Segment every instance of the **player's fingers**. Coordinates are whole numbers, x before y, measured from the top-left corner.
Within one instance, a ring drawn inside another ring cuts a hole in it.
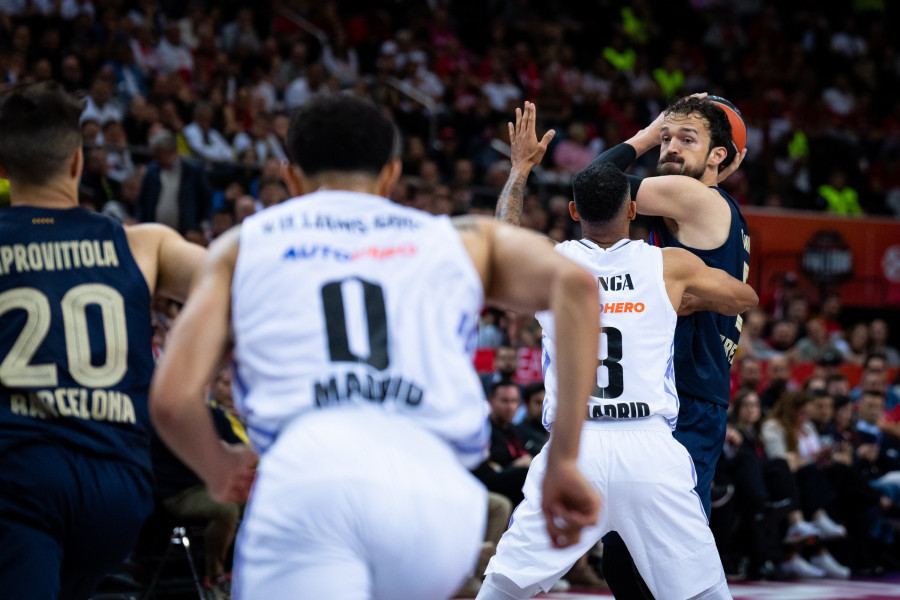
[[[515,126],[512,122],[508,122],[508,130],[510,142],[510,144],[513,144],[516,136]]]
[[[523,117],[523,111],[521,108],[517,107],[515,110],[516,119],[515,117],[515,129],[518,134],[521,130],[522,123]]]
[[[533,131],[534,127],[534,104],[526,101],[526,107],[524,121],[524,126],[526,131]]]
[[[540,144],[545,150],[549,144],[555,136],[555,130],[551,129],[545,133],[540,143]]]

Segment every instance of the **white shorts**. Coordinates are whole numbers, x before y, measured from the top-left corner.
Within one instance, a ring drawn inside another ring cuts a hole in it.
[[[625,542],[641,575],[656,598],[686,599],[721,584],[723,598],[729,598],[723,568],[699,498],[693,490],[695,479],[693,464],[686,449],[674,439],[667,423],[661,417],[642,420],[614,422],[586,422],[582,433],[578,464],[581,471],[601,495],[601,509],[597,525],[583,530],[579,544],[565,549],[552,549],[541,508],[541,487],[546,466],[546,452],[542,451],[532,463],[523,488],[524,500],[515,510],[509,530],[504,534],[486,572],[504,575],[523,591],[522,597],[530,597],[542,589],[546,591],[586,552],[611,530],[617,531]]]
[[[257,478],[238,539],[235,563],[234,594],[240,600],[275,600],[303,598],[325,598],[337,600],[447,599],[474,569],[486,526],[487,494],[483,486],[461,466],[447,444],[404,419],[376,410],[330,409],[304,415],[290,424],[261,460]]]

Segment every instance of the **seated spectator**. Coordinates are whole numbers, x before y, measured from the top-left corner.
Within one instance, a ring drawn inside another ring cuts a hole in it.
[[[825,509],[837,499],[835,492],[816,463],[830,459],[830,453],[822,448],[815,429],[808,417],[809,397],[803,391],[786,392],[776,403],[762,427],[761,435],[768,458],[784,458],[796,478],[803,512],[815,528],[816,535],[822,540],[842,538],[847,535],[846,529],[832,520]],[[848,578],[850,570],[836,561],[823,546],[810,561],[811,565],[821,572],[818,576],[828,576],[838,578]],[[781,566],[784,571],[799,576],[817,576],[798,555]],[[802,530],[797,533],[807,535]],[[796,526],[795,532],[801,528]]]
[[[90,119],[97,121],[101,126],[108,121],[122,121],[123,117],[122,110],[112,101],[113,85],[114,76],[108,72],[102,71],[94,78],[89,94],[86,99],[85,106],[80,118],[81,122]]]
[[[767,346],[762,338],[767,320],[767,316],[765,312],[757,308],[753,308],[744,315],[737,354],[738,359],[747,356],[759,357],[760,352]]]
[[[261,168],[268,159],[274,158],[280,161],[288,160],[286,154],[278,138],[273,131],[273,116],[268,113],[260,112],[254,120],[250,132],[240,132],[235,136],[233,144],[234,151],[238,156],[246,149],[252,147],[255,151],[258,163]]]
[[[150,147],[155,159],[149,166],[142,183],[137,206],[137,217],[140,222],[159,222],[170,226],[183,234],[189,239],[205,240],[203,222],[207,220],[211,209],[212,193],[211,187],[203,169],[178,157],[176,140],[171,132],[164,130],[154,135],[150,142]]]
[[[155,434],[151,441],[151,454],[156,484],[154,491],[166,510],[177,518],[207,520],[204,537],[205,547],[205,568],[203,582],[214,598],[227,597],[230,575],[226,566],[228,552],[234,541],[242,509],[236,504],[215,502],[209,495],[204,484],[193,472],[171,453],[162,441]],[[220,371],[212,386],[209,408],[218,432],[222,440],[230,444],[247,444],[247,438],[242,426],[234,415],[230,389],[231,381],[231,368],[227,367]]]
[[[757,392],[761,385],[762,379],[762,365],[760,360],[756,357],[747,355],[740,359],[738,365],[737,376],[735,382],[735,391],[746,390]]]
[[[527,452],[522,441],[513,428],[513,418],[518,410],[521,400],[521,394],[518,386],[509,381],[494,385],[488,399],[490,407],[491,441],[489,457],[472,472],[489,490],[506,496],[515,506],[523,500],[522,489],[533,456]]]
[[[865,359],[859,385],[851,390],[850,394],[851,400],[858,401],[864,392],[871,391],[882,394],[885,399],[885,410],[890,411],[900,404],[900,398],[895,391],[887,382],[887,361],[885,355],[878,353],[870,353]]]
[[[502,383],[511,383],[513,380],[518,369],[518,354],[515,348],[505,345],[497,348],[494,355],[493,368],[493,372],[489,373],[482,373],[481,378],[486,394],[490,392],[495,385]]]
[[[855,365],[863,365],[868,351],[868,327],[865,323],[859,322],[850,327],[846,332],[844,338],[836,340],[835,344],[847,363]]]
[[[155,50],[155,57],[159,71],[165,75],[180,73],[191,77],[194,67],[194,62],[190,48],[183,44],[178,23],[173,21],[168,24],[165,29],[165,36],[160,41]]]
[[[85,154],[85,163],[80,185],[88,189],[93,197],[96,210],[100,211],[107,202],[121,200],[121,187],[119,182],[109,177],[107,170],[107,154],[104,148],[99,146],[94,146],[86,149]]]
[[[107,121],[102,127],[102,132],[106,154],[108,177],[120,184],[135,173],[135,167],[125,134],[124,126],[118,121]]]
[[[133,224],[137,223],[135,213],[143,176],[143,172],[136,172],[121,183],[121,199],[107,202],[103,207],[101,212],[114,218],[124,224]]]
[[[763,360],[767,360],[780,355],[790,352],[797,340],[798,330],[797,324],[793,321],[786,319],[781,319],[774,323],[769,337],[758,351],[757,356]]]
[[[190,148],[194,155],[206,161],[213,162],[233,162],[234,154],[229,144],[219,132],[212,128],[213,111],[211,105],[205,102],[197,102],[193,112],[193,122],[184,127],[184,135]]]
[[[525,413],[524,419],[518,424],[514,426],[514,430],[523,442],[526,451],[533,456],[537,456],[551,436],[543,424],[543,404],[545,393],[545,388],[543,382],[536,382],[526,386],[523,390]]]
[[[887,344],[889,337],[889,328],[886,321],[880,317],[872,320],[869,326],[869,350],[870,354],[883,354],[888,367],[895,367],[900,366],[900,351],[893,347]]]
[[[786,356],[776,356],[768,361],[767,372],[768,385],[760,394],[760,398],[763,414],[768,414],[769,410],[773,407],[776,401],[787,391],[796,387],[790,380],[791,370],[791,360]]]
[[[829,341],[826,325],[824,320],[820,317],[816,317],[806,322],[806,336],[800,339],[797,343],[794,349],[794,356],[798,362],[816,362],[827,352],[838,352],[837,348]]]

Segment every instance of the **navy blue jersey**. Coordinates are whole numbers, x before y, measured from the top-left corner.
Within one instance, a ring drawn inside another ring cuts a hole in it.
[[[676,385],[679,395],[686,394],[728,407],[730,390],[729,371],[738,344],[741,326],[740,318],[702,311],[678,319],[675,332],[675,355],[674,360]],[[750,241],[746,222],[736,202],[726,191],[713,187],[727,202],[732,214],[729,234],[725,243],[718,248],[710,250],[701,250],[687,247],[679,242],[666,226],[663,217],[653,217],[651,225],[651,243],[661,247],[674,247],[688,250],[703,260],[708,266],[722,270],[746,283],[749,266]]]
[[[151,348],[150,293],[145,280],[130,251],[123,228],[113,219],[77,208],[60,210],[25,207],[0,209],[0,455],[28,442],[61,445],[82,453],[121,460],[136,465],[150,473],[149,448],[150,424],[147,403],[148,389],[154,365]]]

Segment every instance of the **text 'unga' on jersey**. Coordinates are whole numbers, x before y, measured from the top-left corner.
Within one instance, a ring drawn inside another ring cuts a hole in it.
[[[679,317],[675,337],[675,352],[676,380],[679,393],[686,394],[727,407],[729,403],[730,385],[729,370],[738,345],[742,323],[741,317],[729,316],[707,311],[700,311],[684,317]],[[726,191],[713,187],[727,202],[731,212],[731,223],[727,240],[718,248],[710,250],[698,250],[682,245],[668,229],[662,217],[652,218],[651,243],[661,247],[684,248],[699,257],[710,267],[719,269],[746,283],[749,271],[750,239],[746,222],[741,213],[735,200]]]
[[[361,193],[322,191],[290,200],[243,221],[239,253],[232,288],[232,314],[236,341],[234,389],[236,404],[248,421],[248,432],[257,450],[264,451],[289,422],[309,409],[362,405],[373,406],[407,417],[451,444],[467,467],[480,461],[487,442],[487,405],[472,362],[477,321],[483,301],[482,282],[449,219],[406,208],[379,197]]]
[[[601,331],[596,381],[589,402],[588,414],[591,419],[604,420],[631,419],[662,415],[673,429],[679,412],[673,370],[673,339],[676,315],[665,288],[661,250],[639,241],[622,240],[606,250],[585,239],[565,242],[556,246],[557,251],[580,265],[593,275],[597,282],[600,304]],[[557,381],[555,328],[551,313],[541,312],[536,316],[543,329],[543,364],[546,392],[543,409],[543,423],[548,430],[555,418]],[[557,340],[561,345],[567,340]]]
[[[123,227],[112,219],[77,208],[60,210],[13,206],[0,211],[0,452],[7,452],[17,445],[30,442],[62,445],[99,456],[124,460],[149,470],[149,422],[147,394],[153,368],[151,345],[150,293],[145,280],[130,251]]]

